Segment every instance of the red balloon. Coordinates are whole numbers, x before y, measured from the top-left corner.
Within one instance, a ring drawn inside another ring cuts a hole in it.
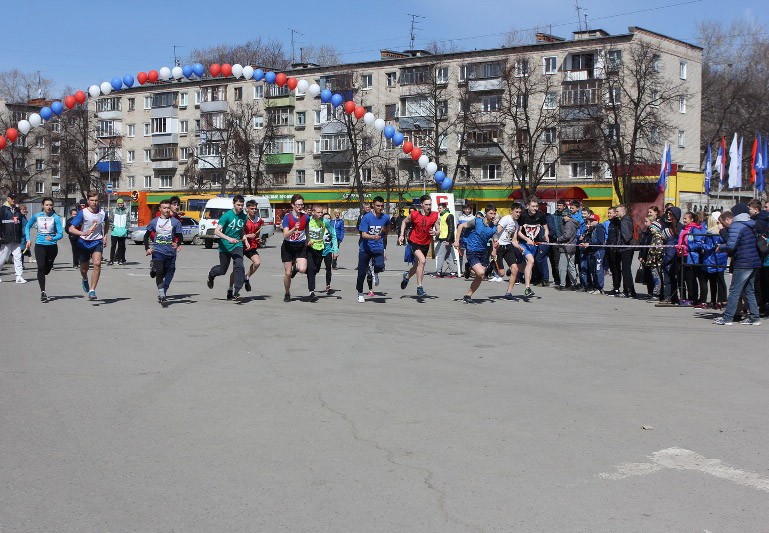
[[[409,141],[405,141],[402,146],[402,148],[403,152],[407,154],[411,152],[414,148],[412,143]]]
[[[210,65],[209,70],[211,74],[213,77],[217,77],[221,72],[221,67],[219,64],[215,63]]]
[[[366,113],[366,109],[362,106],[356,106],[354,110],[354,115],[357,119],[361,119]]]
[[[222,65],[221,66],[221,73],[223,77],[228,77],[232,75],[232,67],[230,64],[226,63]]]
[[[353,113],[355,108],[356,107],[354,102],[352,101],[348,101],[344,103],[344,112],[349,115]]]
[[[70,95],[69,95],[64,98],[64,105],[68,108],[66,109],[71,109],[76,105],[76,101],[74,97]]]
[[[4,149],[5,148],[7,144],[6,139],[2,136],[0,136],[0,150]]]
[[[148,79],[148,74],[142,71],[137,74],[137,80],[140,85],[143,85]]]
[[[420,157],[422,154],[422,150],[418,147],[414,147],[411,152],[411,156],[413,160],[417,161]]]
[[[279,86],[281,87],[285,85],[287,81],[287,77],[283,72],[276,74],[275,83]]]
[[[148,74],[148,81],[151,83],[155,83],[158,81],[159,75],[157,71],[155,70],[150,70]]]
[[[294,90],[297,86],[298,82],[299,81],[295,78],[292,77],[287,79],[287,85],[290,90]],[[277,75],[276,77],[276,82],[277,80]]]
[[[75,101],[79,104],[83,104],[86,100],[86,95],[81,89],[74,94]]]
[[[7,140],[11,142],[15,142],[17,140],[18,136],[18,131],[14,128],[7,128],[5,137],[6,136]]]

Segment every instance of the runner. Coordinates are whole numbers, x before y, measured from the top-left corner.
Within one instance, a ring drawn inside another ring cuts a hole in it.
[[[79,257],[83,291],[87,293],[89,301],[97,299],[95,290],[99,280],[104,246],[108,246],[107,233],[109,226],[109,221],[105,213],[99,206],[99,199],[97,191],[89,191],[87,195],[87,207],[79,211],[69,229],[69,233],[79,237],[78,242]],[[93,261],[93,270],[90,285],[88,279],[89,261]]]
[[[331,287],[332,271],[334,268],[334,262],[333,262],[338,255],[338,247],[341,242],[339,239],[339,232],[337,227],[330,217],[329,213],[324,213],[324,220],[328,221],[334,229],[334,232],[326,232],[324,235],[323,259],[326,271],[326,293],[330,295],[334,292]],[[334,248],[332,235],[335,235],[337,239],[337,244]]]
[[[363,216],[359,224],[360,241],[356,288],[358,295],[358,302],[362,303],[366,301],[363,292],[363,281],[369,269],[368,264],[373,262],[373,270],[375,275],[384,270],[384,239],[390,219],[389,215],[383,213],[384,199],[380,196],[373,198],[373,209]]]
[[[315,293],[316,277],[317,273],[319,272],[324,260],[325,241],[328,235],[331,239],[331,249],[332,255],[338,248],[338,244],[335,230],[329,219],[324,218],[321,206],[316,204],[312,209],[312,215],[308,223],[307,230],[308,237],[307,246],[307,277],[308,289],[310,292],[308,300],[311,302],[315,302],[319,299]]]
[[[460,235],[460,243],[458,251],[460,267],[461,270],[464,274],[464,279],[469,279],[470,275],[470,266],[464,261],[465,249],[465,237],[469,230],[465,230],[465,235]],[[472,212],[472,207],[466,199],[462,209],[462,213],[457,218],[458,226],[475,218]]]
[[[492,204],[488,204],[485,211],[485,216],[476,218],[467,222],[462,223],[457,229],[454,246],[458,248],[460,244],[460,236],[465,230],[469,230],[465,238],[467,261],[475,276],[468,291],[462,299],[467,303],[472,303],[472,296],[479,287],[483,281],[486,269],[489,264],[490,255],[495,261],[497,250],[497,226],[494,222],[496,215],[496,207]],[[493,238],[491,253],[486,245]]]
[[[496,262],[497,274],[500,278],[504,272],[504,263],[507,263],[509,270],[509,278],[506,292],[503,297],[508,300],[513,300],[512,291],[517,281],[519,270],[518,265],[523,259],[525,251],[519,242],[520,230],[520,226],[519,221],[523,208],[522,204],[515,202],[511,205],[511,213],[501,218],[498,223],[497,228],[497,236],[498,238],[496,256]],[[533,292],[530,288],[528,293],[524,293],[525,297],[533,296]]]
[[[238,194],[233,197],[233,209],[224,214],[219,219],[214,232],[215,236],[219,238],[219,256],[220,264],[212,267],[208,275],[207,285],[209,289],[213,289],[215,277],[226,274],[231,260],[233,265],[234,280],[232,294],[228,289],[227,298],[239,303],[241,299],[239,292],[244,282],[243,249],[243,237],[244,229],[247,218],[243,212],[244,202],[244,197]]]
[[[525,252],[526,263],[524,271],[524,280],[526,284],[525,296],[532,296],[533,292],[530,287],[532,278],[533,268],[536,267],[536,277],[544,287],[549,285],[549,275],[548,260],[549,246],[545,243],[549,242],[549,231],[547,223],[547,215],[539,210],[539,201],[535,196],[529,199],[527,209],[523,211],[519,220],[520,227],[519,234],[519,241],[523,240],[522,246]]]
[[[171,208],[171,216],[180,222],[182,222],[180,210],[181,199],[177,196],[173,196],[169,199]],[[156,264],[151,260],[150,263],[150,277],[154,278],[156,274],[154,269]],[[146,249],[149,245],[149,235],[146,231],[143,240]],[[182,250],[183,240],[178,243],[176,250],[177,255]],[[156,217],[160,216],[160,209],[158,209],[154,216]]]
[[[416,274],[417,278],[417,297],[425,297],[426,293],[423,288],[423,283],[426,260],[432,238],[439,232],[439,213],[431,211],[432,203],[430,195],[426,194],[420,198],[421,209],[412,211],[408,219],[404,220],[401,226],[398,244],[404,244],[406,225],[410,220],[412,229],[408,239],[415,260],[409,271],[404,272],[401,284],[401,289],[406,289],[410,279]]]
[[[46,292],[46,277],[52,270],[58,251],[57,243],[63,236],[63,228],[61,218],[55,212],[53,199],[45,196],[42,200],[42,211],[32,216],[25,226],[26,247],[25,251],[29,250],[31,243],[30,230],[33,226],[37,226],[37,236],[35,242],[35,257],[37,264],[37,278],[41,292],[41,302],[45,303],[49,301]]]
[[[146,255],[150,255],[154,265],[155,279],[158,290],[158,302],[164,307],[168,307],[167,293],[175,272],[176,253],[179,245],[183,240],[183,233],[182,226],[178,219],[172,217],[171,205],[170,200],[161,200],[159,207],[160,215],[153,219],[147,227],[147,232],[150,236],[151,245],[146,247]]]
[[[281,257],[284,267],[284,287],[285,291],[284,302],[291,302],[290,292],[291,280],[298,272],[305,273],[307,269],[307,262],[306,231],[309,218],[306,214],[302,212],[304,205],[304,200],[301,194],[294,194],[291,199],[292,210],[284,215],[282,225],[284,239],[281,249]]]
[[[244,287],[247,292],[251,291],[250,277],[254,274],[261,264],[258,248],[263,242],[260,237],[260,233],[261,229],[264,224],[264,220],[258,215],[258,208],[256,200],[249,200],[246,204],[246,219],[243,238],[244,246],[244,257],[251,261],[248,272],[245,276],[244,283]],[[234,272],[231,273],[228,291],[228,298],[230,298],[233,292],[234,278]]]

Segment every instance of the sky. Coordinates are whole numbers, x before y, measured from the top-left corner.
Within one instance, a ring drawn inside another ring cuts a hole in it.
[[[292,28],[302,33],[296,37],[297,56],[300,45],[331,45],[339,51],[344,63],[379,59],[379,48],[402,50],[409,48],[410,14],[420,15],[416,29],[415,49],[435,40],[449,43],[459,51],[497,47],[509,30],[530,31],[536,28],[568,39],[578,27],[575,0],[547,0],[538,2],[514,0],[455,0],[396,2],[361,0],[355,2],[295,0],[291,2],[249,0],[187,1],[166,0],[92,1],[35,0],[7,2],[0,24],[3,45],[0,49],[0,72],[16,68],[26,72],[37,72],[55,82],[55,97],[67,86],[84,89],[116,77],[173,65],[174,44],[182,57],[193,49],[224,43],[237,44],[257,37],[279,39],[290,53]],[[623,0],[577,0],[590,28],[601,28],[612,34],[627,32],[628,26],[639,26],[696,44],[697,23],[718,17],[726,21],[744,18],[769,26],[769,14],[765,0],[648,0],[643,2]]]

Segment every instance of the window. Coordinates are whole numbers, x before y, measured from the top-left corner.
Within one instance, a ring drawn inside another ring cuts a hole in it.
[[[179,123],[179,133],[184,135],[188,134],[189,130],[189,120],[180,120]]]
[[[195,134],[198,135],[201,129],[201,123],[200,119],[194,119],[195,125]]]
[[[295,148],[294,143],[294,139],[291,137],[276,137],[270,144],[269,153],[278,154],[294,154]]]
[[[295,144],[295,154],[298,155],[304,155],[306,152],[306,141],[302,140],[303,141],[296,141]]]
[[[594,67],[594,58],[593,54],[576,54],[571,57],[571,69],[577,71],[583,70],[588,71],[592,70]]]
[[[285,172],[275,172],[270,174],[271,179],[273,184],[278,185],[286,185],[288,181],[288,174]]]
[[[429,67],[423,66],[416,67],[402,68],[400,82],[402,85],[415,84],[420,84],[431,81],[430,71]]]
[[[343,151],[349,149],[349,140],[346,135],[323,135],[321,138],[321,151],[325,152],[332,151]]]
[[[38,148],[43,148],[45,143],[43,137],[39,136],[37,136],[35,140],[35,147]]]
[[[277,126],[289,125],[293,125],[293,117],[290,108],[284,108],[268,109],[271,123]]]
[[[135,137],[135,124],[129,124],[131,125],[127,125],[127,136],[130,137]]]
[[[121,123],[119,121],[107,120],[100,120],[97,125],[97,137],[110,137],[115,136],[120,134],[120,127]]]
[[[687,62],[685,61],[680,61],[679,68],[679,76],[681,80],[686,80],[687,78]]]
[[[145,149],[144,152],[144,162],[150,162],[151,160],[151,150],[149,149]]]
[[[543,70],[544,74],[555,74],[557,71],[557,57],[553,56],[543,58],[544,69]]]
[[[135,176],[128,176],[127,179],[128,184],[128,188],[129,188],[133,189],[135,186]]]
[[[160,188],[163,189],[171,189],[172,187],[173,176],[171,175],[161,175],[160,178]]]
[[[152,97],[151,95],[147,95],[145,96],[144,97],[144,109],[147,110],[152,108]]]
[[[368,168],[365,168],[361,169],[361,182],[364,183],[371,183],[372,181],[372,169]]]
[[[682,114],[686,113],[686,97],[684,96],[680,96],[679,99],[679,113],[683,113]]]
[[[135,152],[134,150],[130,150],[128,151],[127,152],[127,160],[126,158],[127,163],[133,163],[135,159]]]
[[[281,97],[290,95],[290,90],[287,85],[282,86],[274,85],[268,85],[268,97]]]
[[[320,139],[315,139],[313,142],[313,154],[317,154],[321,153],[321,143]]]
[[[264,96],[264,86],[262,85],[255,85],[253,89],[253,98],[256,99],[262,99]]]
[[[364,74],[362,75],[361,76],[361,88],[365,90],[367,89],[371,89],[373,86],[373,75],[371,74]]]
[[[51,164],[51,176],[55,178],[59,177],[60,173],[60,170],[59,163],[55,162]]]
[[[459,71],[458,82],[462,82],[466,81],[469,68],[468,65],[462,65],[459,67]]]
[[[527,108],[528,102],[528,96],[524,93],[518,93],[516,96],[516,109],[522,109]]]
[[[297,170],[296,172],[296,176],[295,181],[296,185],[305,185],[305,170]]]
[[[419,166],[408,169],[408,181],[414,182],[418,182],[423,181],[423,173]]]
[[[607,54],[607,64],[608,70],[612,71],[616,71],[620,68],[622,61],[622,50],[609,50]]]
[[[59,121],[58,120],[52,123],[52,132],[56,133],[60,133],[61,131],[61,125]]]
[[[194,92],[194,104],[196,107],[199,106],[202,99],[202,93],[199,89]]]
[[[385,120],[393,120],[396,118],[397,110],[397,104],[388,104],[386,105],[385,106]]]
[[[306,112],[302,111],[303,112],[297,112],[296,115],[296,126],[299,127],[304,127],[306,124]]]
[[[447,66],[436,67],[436,82],[439,84],[444,84],[448,83],[449,79],[449,70]]]
[[[614,86],[609,88],[608,95],[608,103],[611,105],[619,105],[621,101],[621,96],[622,92],[621,87]]]
[[[167,124],[167,118],[152,118],[152,134],[168,133]]]
[[[542,175],[542,179],[555,179],[557,176],[556,172],[557,170],[557,166],[555,162],[546,162],[543,164]]]
[[[51,185],[51,192],[59,192],[61,191],[61,187],[59,182],[52,182]]]
[[[515,77],[524,77],[529,75],[529,59],[520,59],[515,61]]]
[[[393,72],[389,72],[387,73],[386,74],[386,83],[387,87],[393,87],[396,85],[397,79],[397,73]]]
[[[43,171],[45,166],[44,164],[44,160],[40,159],[36,159],[35,163],[35,167],[36,171]]]
[[[224,86],[210,86],[202,89],[202,93],[203,101],[205,102],[222,101],[226,101],[226,91]]]
[[[557,139],[557,131],[555,127],[550,127],[543,130],[543,142],[547,144],[554,144]]]
[[[481,98],[482,110],[485,112],[497,111],[499,109],[500,99],[499,95],[490,95],[488,96],[484,96]]]
[[[21,188],[21,192],[26,194],[27,192],[28,194],[28,183],[26,182],[24,182]]]
[[[659,127],[657,126],[652,126],[650,130],[650,141],[651,143],[656,145],[660,144],[660,136]]]
[[[654,54],[652,57],[652,69],[656,72],[660,72],[662,67],[662,63],[661,58],[658,54]]]
[[[485,164],[482,168],[482,180],[497,180],[501,179],[501,165],[497,164]]]
[[[188,177],[186,175],[182,174],[180,176],[180,187],[184,188],[188,187],[189,183]]]
[[[333,174],[333,184],[350,184],[350,176],[349,169],[334,169]]]
[[[181,147],[179,153],[179,161],[181,161],[185,162],[190,158],[191,152],[191,148],[189,147]]]
[[[324,175],[323,170],[315,170],[314,173],[314,183],[317,184],[324,184]]]
[[[558,94],[554,92],[548,92],[545,96],[543,104],[543,109],[551,110],[557,108],[558,98]]]
[[[655,107],[659,107],[660,103],[660,95],[659,90],[655,89],[651,89],[651,106]]]
[[[685,148],[685,131],[683,130],[679,130],[678,133],[678,147],[681,148]]]
[[[44,182],[39,182],[39,181],[35,183],[35,193],[37,194],[41,194],[45,192]]]
[[[594,165],[593,162],[585,161],[580,162],[572,162],[570,165],[570,178],[576,178],[589,179],[593,177],[593,169]]]
[[[183,92],[179,93],[179,104],[178,104],[180,108],[185,108],[188,106],[189,102],[189,96],[188,92]]]
[[[243,88],[241,87],[235,87],[234,90],[234,100],[237,101],[242,101],[243,97]]]
[[[155,108],[169,107],[173,106],[176,102],[176,97],[177,93],[169,92],[165,92],[152,95],[152,107]]]
[[[314,125],[318,126],[319,125],[320,125],[322,121],[321,118],[321,112],[320,110],[316,110],[315,112],[314,110]]]
[[[254,127],[256,129],[260,129],[264,128],[264,117],[260,115],[253,117]]]
[[[51,155],[59,155],[60,153],[60,142],[53,142],[51,145]]]
[[[135,98],[132,97],[127,99],[128,105],[128,111],[134,111],[135,109]]]
[[[448,116],[448,101],[446,100],[442,100],[437,102],[437,113],[439,118],[444,118]]]
[[[615,123],[609,123],[606,127],[606,138],[609,144],[614,145],[618,143],[620,138],[620,125]]]
[[[144,176],[144,188],[146,188],[148,189],[152,187],[152,176],[150,175],[146,175],[148,176]]]
[[[220,130],[224,128],[225,120],[224,113],[205,113],[201,115],[201,119],[203,122],[203,129],[208,130]]]
[[[149,122],[145,122],[144,124],[143,122],[143,132],[144,136],[150,136],[151,134],[151,125]]]

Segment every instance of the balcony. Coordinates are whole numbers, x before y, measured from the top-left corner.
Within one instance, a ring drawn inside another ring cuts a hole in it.
[[[468,90],[473,92],[486,91],[497,91],[505,89],[502,78],[490,78],[488,79],[474,79],[468,80]]]
[[[497,146],[481,145],[477,145],[467,144],[464,150],[466,158],[471,159],[481,159],[485,160],[492,159],[500,159],[502,154]]]
[[[178,148],[176,144],[170,145],[154,146],[151,151],[151,161],[155,162],[160,161],[167,161],[171,160],[176,161],[178,158]]]
[[[294,163],[295,157],[293,153],[283,153],[279,154],[269,154],[265,155],[265,164],[270,166],[279,165],[293,165]]]
[[[432,129],[432,122],[428,117],[416,116],[405,116],[401,117],[398,117],[398,130],[409,130],[420,129],[425,130]]]
[[[215,100],[213,101],[207,101],[201,102],[200,107],[200,113],[210,113],[225,112],[229,109],[227,100]]]
[[[121,172],[122,167],[122,163],[119,161],[100,161],[96,163],[97,172],[104,173],[117,173]]]
[[[219,169],[223,168],[223,161],[221,155],[198,155],[198,167],[201,171],[209,169]]]
[[[573,82],[584,81],[588,80],[595,79],[595,69],[587,69],[585,70],[568,70],[564,72],[564,82]]]
[[[267,99],[265,107],[269,108],[278,107],[295,107],[296,103],[296,99],[294,95],[286,95],[288,96],[271,97]]]

